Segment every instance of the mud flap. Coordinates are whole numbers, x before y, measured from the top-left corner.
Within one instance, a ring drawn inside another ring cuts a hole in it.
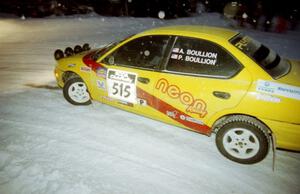
[[[276,141],[276,137],[274,133],[271,133],[272,148],[273,154],[272,168],[273,172],[275,171],[275,167],[276,153],[276,146],[277,148]]]

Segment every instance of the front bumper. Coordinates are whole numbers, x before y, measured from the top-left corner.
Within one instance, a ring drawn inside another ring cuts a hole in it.
[[[61,89],[64,85],[64,83],[62,78],[63,76],[64,71],[63,71],[56,67],[54,71],[55,76],[57,83],[57,84]]]
[[[262,120],[272,131],[275,134],[276,138],[277,147],[280,148],[288,149],[289,150],[300,151],[300,125],[298,124],[294,124],[285,122],[281,122],[277,121],[269,120],[262,119]]]

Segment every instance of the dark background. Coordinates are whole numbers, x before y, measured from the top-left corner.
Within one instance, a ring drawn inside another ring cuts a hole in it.
[[[217,12],[223,12],[225,5],[231,0],[8,0],[0,0],[0,12],[12,13],[18,15],[22,15],[34,17],[42,17],[53,14],[60,15],[58,14],[65,15],[89,12],[93,10],[102,15],[110,15],[117,16],[126,15],[143,17],[147,16],[156,17],[159,11],[164,11],[169,18],[187,16],[192,13],[196,13],[196,5],[198,1],[205,5],[206,11]],[[253,15],[255,11],[263,13],[256,13],[273,16],[279,15],[287,18],[292,15],[299,17],[299,2],[296,0],[287,0],[283,1],[279,0],[238,0],[240,1],[235,1],[243,6],[243,9],[247,9],[249,15]]]
[[[283,27],[289,25],[291,29],[295,29],[299,20],[299,8],[297,0],[239,0],[233,2],[229,0],[8,0],[10,1],[0,0],[0,13],[6,13],[5,17],[13,16],[24,17],[44,17],[52,15],[61,15],[84,14],[94,12],[100,15],[113,16],[153,17],[158,17],[158,13],[163,11],[165,16],[162,19],[169,19],[181,17],[187,17],[197,13],[199,14],[199,11],[212,12],[218,12],[225,15],[228,11],[231,15],[230,17],[239,21],[239,25],[250,24],[256,29],[258,25],[258,21],[263,21],[263,26],[266,31],[271,27],[272,19],[277,18],[277,23]],[[201,3],[201,10],[197,9],[197,4]],[[226,5],[228,9],[224,12]]]

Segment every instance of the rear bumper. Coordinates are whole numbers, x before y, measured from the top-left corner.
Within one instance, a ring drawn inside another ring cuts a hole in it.
[[[266,120],[262,119],[262,120],[272,131],[275,134],[276,138],[277,147],[280,148],[288,149],[289,150],[300,151],[300,125],[298,124],[293,124],[285,122],[282,122],[270,120]]]

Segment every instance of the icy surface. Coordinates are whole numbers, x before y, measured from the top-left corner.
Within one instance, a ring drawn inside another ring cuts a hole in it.
[[[183,194],[216,193],[220,194],[236,193],[251,194],[255,193],[290,194],[300,193],[300,154],[278,150],[277,155],[275,172],[272,171],[272,151],[262,163],[248,166],[234,163],[221,156],[214,144],[214,137],[208,137],[132,114],[95,102],[91,106],[81,107],[69,105],[63,98],[61,90],[56,88],[53,72],[54,64],[53,53],[55,49],[89,42],[93,48],[152,27],[177,24],[202,24],[216,26],[229,27],[232,23],[223,19],[217,14],[204,14],[195,17],[170,20],[103,17],[94,15],[70,17],[37,19],[0,19],[0,183],[0,194],[41,193],[69,193],[76,194],[95,193],[99,194],[144,193]],[[299,45],[300,41],[300,31],[277,34],[258,31],[240,29],[246,34],[250,35],[268,45],[285,57],[300,59]]]

